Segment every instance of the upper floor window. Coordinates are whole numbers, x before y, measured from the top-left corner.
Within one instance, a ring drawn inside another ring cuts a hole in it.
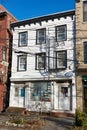
[[[24,56],[22,55],[20,56],[18,56],[18,71],[25,71],[26,70],[27,62],[27,56],[25,54]]]
[[[83,1],[83,21],[86,22],[87,20],[87,1]]]
[[[61,68],[62,70],[64,67],[64,70],[67,66],[67,55],[66,51],[57,51],[56,54],[56,65],[57,69]]]
[[[36,44],[45,44],[46,42],[46,29],[44,28],[42,29],[38,29],[36,32]]]
[[[23,32],[19,33],[19,46],[27,46],[27,45],[28,37],[27,39],[28,35],[27,37],[27,32]]]
[[[84,46],[83,44],[84,50],[84,64],[87,64],[87,42],[84,42]]]
[[[40,54],[36,54],[36,69],[45,69],[45,63],[46,57],[45,53],[38,53]]]
[[[57,26],[56,29],[56,41],[65,41],[67,37],[67,26],[65,25],[61,25],[63,26]]]

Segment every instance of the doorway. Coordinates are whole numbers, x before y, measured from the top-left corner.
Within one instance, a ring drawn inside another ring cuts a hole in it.
[[[70,87],[66,86],[60,86],[58,92],[58,106],[59,110],[70,110]]]

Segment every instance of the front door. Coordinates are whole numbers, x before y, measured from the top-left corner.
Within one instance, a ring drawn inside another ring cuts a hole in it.
[[[59,87],[59,92],[58,97],[59,101],[58,102],[58,106],[59,110],[70,110],[70,87]]]

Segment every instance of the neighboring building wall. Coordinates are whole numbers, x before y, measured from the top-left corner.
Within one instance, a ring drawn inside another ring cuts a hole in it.
[[[9,85],[9,80],[11,71],[10,71],[11,69],[11,65],[10,67],[11,62],[11,58],[9,61],[9,58],[11,54],[10,55],[12,40],[12,35],[10,29],[10,23],[14,21],[18,21],[9,13],[8,12],[1,4],[0,6],[0,80],[1,78],[0,83],[0,111],[2,111],[7,105],[9,101],[9,97],[6,95],[9,95],[8,89],[10,84]]]
[[[10,106],[19,107],[26,107],[26,109],[36,111],[42,111],[49,110],[55,112],[65,112],[65,110],[70,113],[75,113],[76,103],[76,98],[75,77],[75,63],[74,65],[75,58],[75,54],[74,50],[75,46],[74,35],[74,28],[75,24],[74,17],[74,11],[69,12],[71,13],[64,12],[66,13],[55,14],[34,19],[32,19],[16,23],[10,24],[13,29],[13,43],[12,62],[11,81],[10,102]],[[65,31],[67,35],[65,40],[58,42],[56,42],[56,27],[63,26],[67,27]],[[64,53],[67,52],[67,57],[65,58],[64,67],[66,68],[57,68],[57,63],[59,60],[56,62],[57,58],[56,57],[57,53],[56,55],[57,50],[59,52],[64,51]],[[38,56],[36,60],[36,57],[37,55],[42,52],[47,54],[46,55],[45,69],[41,69],[43,70],[35,68],[38,66],[35,61],[38,60]],[[44,44],[36,44],[37,38],[38,33],[35,32],[39,30],[37,29],[46,29],[46,33],[45,42]],[[22,68],[26,70],[21,71],[19,70],[18,65],[20,61],[21,60],[18,60],[20,56],[24,56],[22,55],[27,56],[26,65],[27,66]],[[20,34],[26,32],[27,32],[27,38],[24,39],[27,43],[27,45],[25,46],[20,46],[20,40],[19,42]],[[39,97],[34,93],[36,87],[40,88],[40,96],[40,100],[38,99]],[[44,90],[45,94],[43,98],[41,97],[43,94]],[[65,67],[65,61],[67,65]],[[45,88],[47,88],[46,91],[45,91]],[[47,94],[47,98],[46,100],[46,96]],[[28,39],[27,41],[25,40]]]
[[[85,0],[86,1],[82,0],[76,0],[76,58],[77,58],[76,62],[77,60],[76,64],[77,62],[76,68],[77,66],[76,72],[77,90],[77,108],[80,108],[86,112],[87,107],[87,103],[86,96],[83,94],[86,92],[87,84],[85,80],[86,80],[87,80],[86,78],[84,80],[84,76],[86,77],[87,75],[87,63],[85,59],[87,59],[87,52],[84,50],[87,50],[86,47],[87,45],[83,43],[87,43],[87,28],[86,30],[87,26],[87,20],[85,21],[83,20],[84,14],[85,14],[87,18],[86,10],[87,6],[84,11],[83,1],[84,2],[86,2],[87,4],[87,1]],[[84,82],[85,81],[85,88],[84,86]]]

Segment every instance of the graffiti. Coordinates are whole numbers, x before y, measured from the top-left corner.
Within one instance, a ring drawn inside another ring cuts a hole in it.
[[[50,109],[46,104],[46,102],[33,102],[35,103],[31,103],[28,107],[28,108],[30,111],[43,112],[47,112],[51,110],[51,106]]]

